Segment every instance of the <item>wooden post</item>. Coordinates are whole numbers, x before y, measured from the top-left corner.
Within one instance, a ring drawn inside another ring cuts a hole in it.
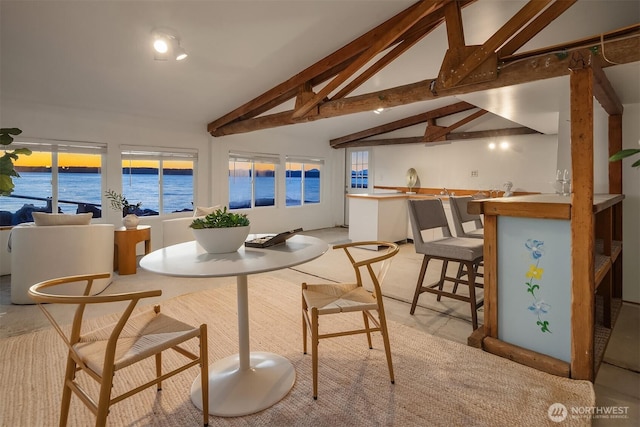
[[[497,215],[485,215],[484,220],[484,225],[485,231],[484,236],[484,304],[485,310],[484,327],[485,335],[494,338],[498,338],[498,313],[497,268],[498,259],[497,261]]]
[[[571,377],[577,379],[594,380],[594,301],[595,297],[594,270],[594,247],[595,243],[594,230],[593,197],[593,166],[594,162],[593,143],[593,115],[594,75],[591,65],[591,54],[587,51],[575,53],[570,66],[571,155],[571,175],[573,185],[571,199],[571,266],[572,276],[571,291],[572,295],[571,310]]]

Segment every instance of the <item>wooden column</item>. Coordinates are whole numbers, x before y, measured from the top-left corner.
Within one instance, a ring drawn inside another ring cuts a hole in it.
[[[485,215],[484,220],[484,225],[485,231],[484,236],[484,305],[485,309],[484,328],[485,335],[494,338],[498,338],[498,302],[497,279],[497,237],[498,233],[497,226],[497,215]]]
[[[590,55],[586,52],[581,55],[576,55],[570,74],[571,149],[571,176],[573,185],[571,199],[571,238],[572,248],[571,265],[572,273],[571,334],[572,338],[571,353],[571,377],[577,379],[594,380],[594,302],[595,298],[594,269],[594,249],[595,241],[594,232],[593,195],[593,167],[594,163],[593,142],[593,114],[594,76],[590,61]]]
[[[609,137],[609,157],[622,149],[622,114],[609,115],[608,139]],[[614,194],[623,194],[623,183],[622,160],[615,162],[609,162],[609,193]],[[621,299],[623,295],[623,259],[620,255],[612,268],[612,297]],[[612,230],[613,240],[619,241],[623,241],[623,209],[622,204],[618,204],[613,209],[613,216],[612,221],[613,231]]]

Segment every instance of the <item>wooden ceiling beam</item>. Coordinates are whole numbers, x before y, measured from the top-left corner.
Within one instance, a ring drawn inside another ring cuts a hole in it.
[[[387,108],[451,96],[458,95],[568,75],[569,58],[574,51],[585,48],[605,49],[608,62],[602,64],[603,68],[618,64],[623,64],[640,61],[640,24],[601,36],[603,40],[602,47],[598,36],[567,44],[575,47],[565,50],[562,45],[554,46],[553,51],[543,51],[535,56],[528,52],[511,56],[501,62],[499,77],[494,80],[450,88],[439,88],[437,94],[432,93],[432,85],[435,79],[429,79],[393,88],[323,103],[320,107],[318,115],[310,120],[315,120],[368,111],[381,107]],[[212,132],[213,137],[253,131],[287,125],[295,124],[291,117],[293,110],[254,118],[229,124]]]
[[[398,37],[398,35],[404,33],[426,15],[435,11],[453,0],[423,0],[416,5],[416,8],[404,16],[384,34],[379,37],[343,71],[337,75],[326,85],[310,100],[300,107],[296,108],[292,115],[292,119],[300,119],[306,115],[332,92],[345,82],[377,55],[391,45]]]
[[[525,27],[520,30],[515,36],[501,47],[498,51],[498,58],[513,54],[564,12],[578,0],[558,0],[547,8]]]
[[[464,33],[461,12],[461,5],[457,2],[447,4],[444,8],[444,12],[446,21],[446,26],[449,48],[455,48],[462,47],[466,45],[464,37]]]
[[[241,117],[253,117],[258,114],[251,113],[259,108],[264,113],[264,105],[272,103],[275,99],[279,99],[281,103],[294,97],[299,86],[330,70],[334,70],[338,67],[347,68],[343,65],[353,60],[357,55],[364,51],[381,36],[385,34],[407,15],[413,12],[422,2],[418,2],[339,49],[287,80],[223,116],[209,123],[207,129],[212,134],[219,128],[236,120]],[[283,94],[287,94],[290,97],[283,100]]]
[[[425,142],[423,136],[395,138],[379,139],[366,139],[348,142],[334,147],[335,149],[342,148],[365,147],[389,145],[412,144],[436,145],[444,141],[449,142],[458,140],[495,138],[509,136],[532,134],[539,134],[540,132],[527,127],[516,127],[514,128],[509,128],[468,132],[453,132],[445,135],[444,140],[432,142]]]
[[[428,125],[425,131],[424,136],[424,142],[432,142],[437,141],[449,134],[454,130],[484,115],[489,112],[481,109],[451,125],[446,127]]]
[[[469,52],[465,52],[466,58],[462,63],[456,66],[453,70],[445,69],[440,81],[446,89],[459,84],[475,70],[493,56],[497,56],[496,51],[525,25],[544,9],[552,0],[531,0],[521,9],[491,37],[482,45],[473,49]],[[451,51],[455,56],[460,54],[456,51]]]
[[[436,119],[472,109],[477,108],[473,105],[466,102],[459,102],[450,105],[419,114],[365,130],[330,140],[330,146],[335,146],[381,134],[390,132],[425,122],[431,119]]]
[[[431,27],[420,33],[415,33],[412,37],[407,37],[368,69],[364,71],[335,94],[331,99],[333,100],[343,98],[355,90],[391,62],[422,39],[434,29],[441,24],[442,20],[439,20],[432,24]]]
[[[602,68],[602,62],[604,61],[601,56],[596,56],[592,50],[581,50],[573,53],[570,60],[569,67],[572,70],[587,68],[591,68],[593,75],[593,90],[594,96],[606,112],[610,115],[622,115],[624,108],[618,96],[607,77]]]

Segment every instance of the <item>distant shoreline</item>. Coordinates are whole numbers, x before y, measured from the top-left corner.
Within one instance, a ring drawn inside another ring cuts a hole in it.
[[[57,173],[80,173],[101,174],[101,168],[97,167],[80,167],[72,166],[70,167],[60,167]],[[123,167],[122,170],[123,174],[143,174],[158,175],[158,168],[135,168]],[[19,173],[39,172],[44,173],[51,173],[51,167],[41,166],[16,166],[15,170]],[[193,169],[179,169],[163,168],[163,175],[193,175]]]

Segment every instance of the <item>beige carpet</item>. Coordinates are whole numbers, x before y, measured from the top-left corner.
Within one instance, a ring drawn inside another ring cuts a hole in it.
[[[418,426],[444,425],[477,426],[554,425],[547,416],[550,404],[562,402],[568,409],[595,405],[595,396],[591,383],[552,376],[460,344],[427,335],[391,321],[390,332],[396,383],[390,384],[380,337],[376,337],[373,350],[369,350],[364,336],[344,337],[323,341],[320,348],[319,397],[315,402],[311,396],[311,360],[301,352],[300,302],[299,285],[276,279],[266,274],[253,276],[250,285],[251,350],[270,351],[286,356],[295,365],[297,380],[290,394],[271,408],[250,416],[235,418],[210,417],[210,425],[253,426]],[[33,333],[0,340],[0,426],[51,426],[57,424],[65,352],[63,344],[51,328]],[[201,420],[199,412],[189,400],[189,388],[197,373],[197,367],[166,381],[160,394],[150,389],[115,405],[109,417],[110,426],[197,426]],[[178,297],[162,303],[162,311],[194,324],[205,322],[209,325],[210,360],[215,360],[237,352],[237,338],[235,286],[224,287]],[[94,418],[74,396],[69,426],[91,426]],[[143,377],[143,369],[136,367],[120,372],[119,380],[129,384]],[[357,318],[335,316],[324,321],[321,326],[349,324]],[[566,420],[562,425],[589,425],[588,420]],[[113,317],[109,316],[90,321],[95,325],[102,325]],[[168,352],[164,362],[170,364],[175,358]]]

